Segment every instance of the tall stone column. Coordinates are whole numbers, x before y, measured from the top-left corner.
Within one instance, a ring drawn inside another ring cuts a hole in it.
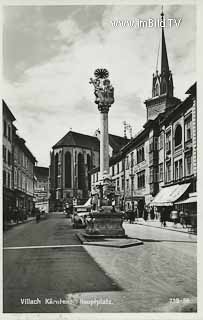
[[[110,79],[107,79],[109,75],[108,71],[105,69],[97,69],[94,74],[96,78],[94,79],[90,78],[90,83],[94,85],[95,90],[94,93],[96,97],[95,103],[98,105],[98,109],[100,112],[100,133],[101,131],[100,140],[100,174],[101,178],[97,186],[98,192],[97,192],[99,199],[99,210],[92,213],[92,222],[88,225],[86,229],[86,233],[87,237],[101,236],[102,237],[125,237],[125,232],[122,226],[122,217],[121,213],[115,210],[112,205],[112,200],[115,196],[115,188],[109,173],[109,145],[108,122],[108,115],[109,109],[114,102],[114,89],[110,83]]]
[[[100,133],[101,131],[100,140],[100,171],[101,177],[102,177],[109,174],[109,144],[108,125],[108,115],[109,107],[99,107],[100,115]]]

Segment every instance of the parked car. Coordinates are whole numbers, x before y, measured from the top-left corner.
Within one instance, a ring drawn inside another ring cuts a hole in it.
[[[77,205],[79,206],[74,206],[73,209],[72,220],[72,224],[73,228],[85,228],[87,223],[86,220],[90,213],[91,207],[92,206],[87,206]]]

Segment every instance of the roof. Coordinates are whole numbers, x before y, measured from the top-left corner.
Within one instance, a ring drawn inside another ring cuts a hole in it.
[[[76,132],[70,131],[52,147],[57,148],[65,146],[69,146],[82,147],[88,149],[92,149],[95,151],[99,151],[100,149],[100,143],[98,138],[96,137],[83,134]],[[115,135],[109,134],[109,143],[112,148],[114,153],[118,153],[120,149],[130,141],[126,138]]]
[[[56,148],[66,146],[74,146],[81,147],[89,149],[92,149],[96,151],[99,151],[99,140],[95,137],[83,134],[77,132],[69,131],[67,134],[54,145],[53,148]]]
[[[48,177],[49,175],[49,168],[47,167],[36,166],[35,165],[34,170],[35,175],[39,177],[40,176]]]
[[[194,96],[196,96],[196,81],[186,92],[186,94],[190,94]]]
[[[20,137],[15,133],[14,136],[14,146],[17,145],[23,150],[26,154],[34,163],[37,162],[36,158],[34,156],[25,144],[25,140],[24,139]]]
[[[2,100],[3,106],[3,113],[6,113],[9,117],[11,120],[11,121],[15,121],[16,119],[7,105],[4,100]]]
[[[115,153],[119,152],[121,148],[125,146],[130,140],[124,137],[119,136],[115,135],[109,134],[109,143],[112,148],[114,152]]]

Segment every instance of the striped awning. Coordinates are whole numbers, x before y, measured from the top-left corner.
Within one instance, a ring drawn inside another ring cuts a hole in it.
[[[190,184],[191,183],[184,183],[186,184],[181,184],[173,185],[168,187],[162,188],[160,192],[158,193],[154,199],[150,204],[152,206],[172,206],[174,203],[176,201],[181,197],[188,188]]]

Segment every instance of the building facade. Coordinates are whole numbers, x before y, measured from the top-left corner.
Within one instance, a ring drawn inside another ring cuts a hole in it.
[[[33,207],[34,189],[34,167],[36,162],[35,158],[25,144],[25,140],[19,137],[17,133],[17,129],[13,123],[16,119],[7,105],[3,99],[3,170],[3,217],[4,225],[9,222],[14,218],[14,209],[17,208],[19,216],[18,219],[26,216],[30,214]]]
[[[50,188],[49,192],[50,194],[49,203],[51,211],[58,210],[62,210],[67,202],[81,204],[89,199],[91,190],[91,170],[99,166],[99,156],[100,142],[99,144],[100,133],[98,129],[93,136],[86,135],[79,133],[70,131],[58,142],[54,145],[50,154],[51,161],[50,164],[50,173],[49,182]],[[113,135],[109,135],[109,152],[110,156],[116,154],[122,146],[128,142],[128,139]]]
[[[16,128],[14,126],[13,131],[13,152],[14,166],[13,164],[14,172],[14,185],[15,205],[20,211],[24,211],[27,215],[31,215],[31,212],[33,208],[34,202],[34,169],[36,161],[35,157],[32,154],[25,144],[25,140],[19,136],[16,132]]]
[[[2,126],[3,130],[3,207],[4,221],[10,220],[11,216],[11,209],[14,205],[15,204],[15,200],[13,190],[14,187],[13,182],[13,128],[13,122],[15,121],[15,117],[14,116],[8,107],[4,100],[3,99],[2,105],[3,103],[3,118],[2,116],[3,124]]]
[[[34,195],[35,207],[37,207],[42,211],[48,212],[48,205],[49,185],[49,168],[47,167],[35,166],[34,169],[34,175],[35,179],[34,188]]]

